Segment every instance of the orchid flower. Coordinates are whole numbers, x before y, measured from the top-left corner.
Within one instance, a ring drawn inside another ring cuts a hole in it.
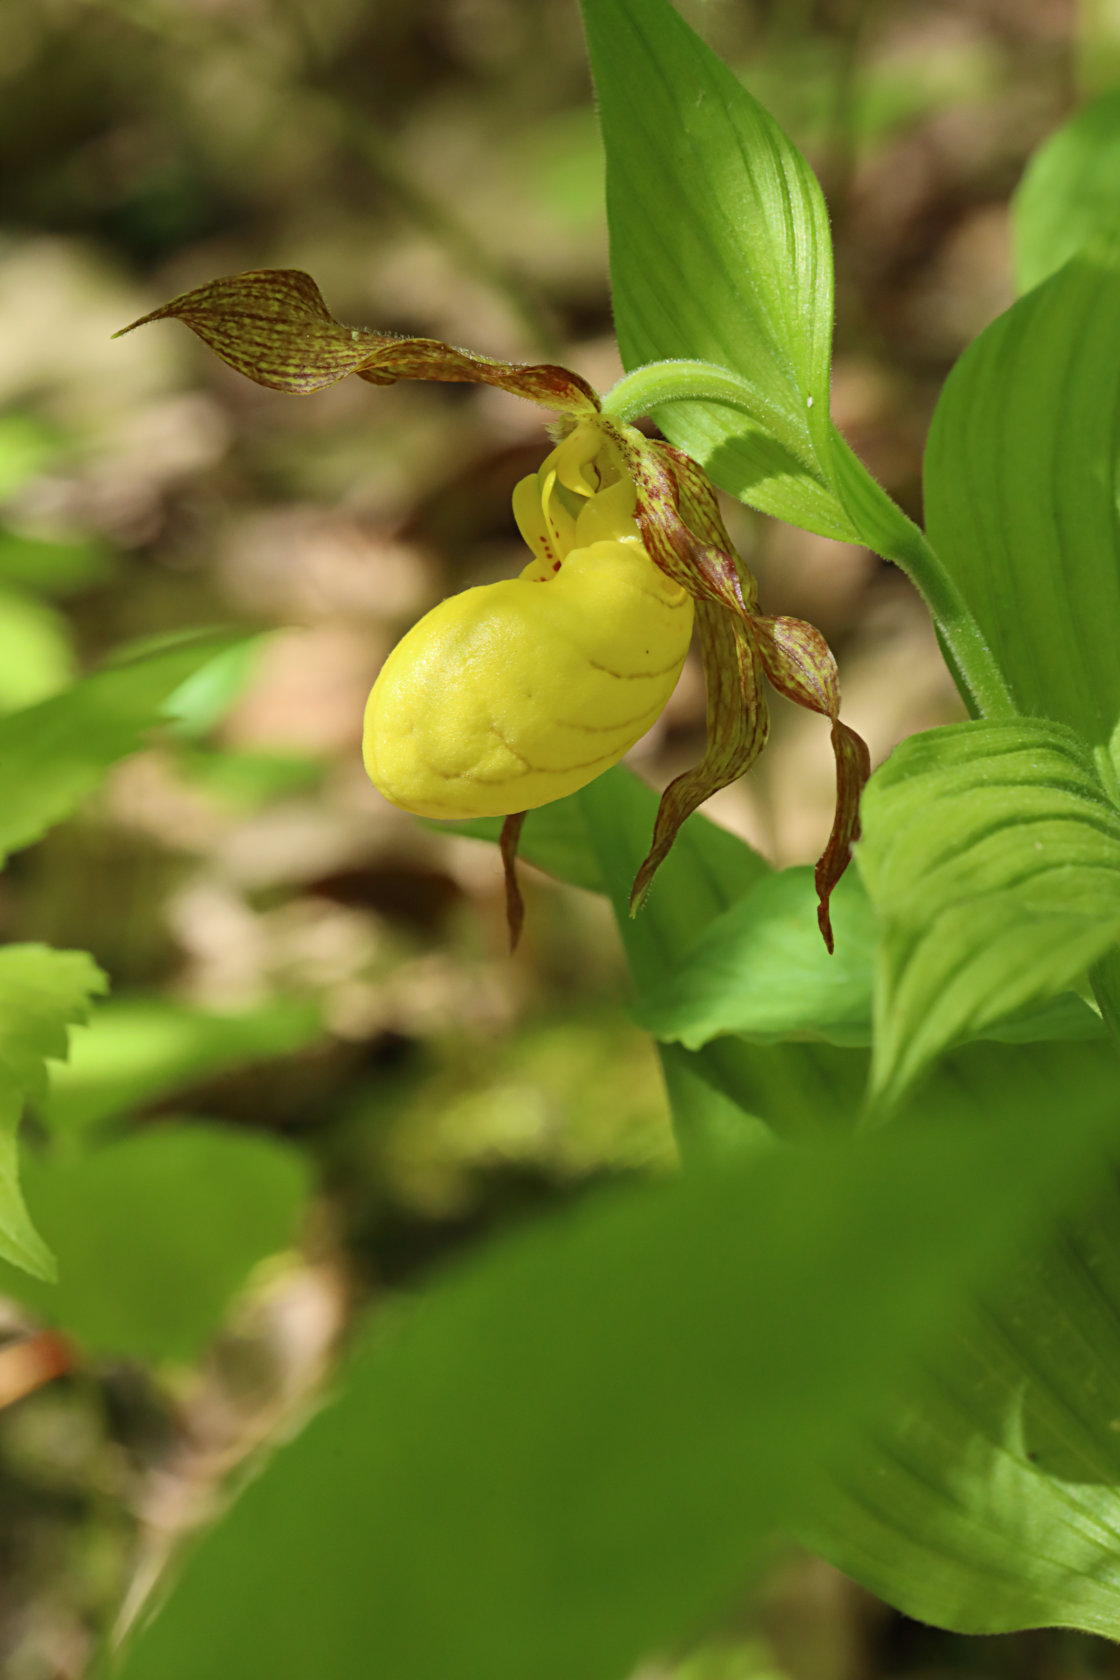
[[[301,395],[326,388],[352,373],[376,385],[407,378],[492,384],[554,411],[556,448],[513,492],[514,515],[533,557],[518,577],[463,591],[437,605],[395,646],[374,684],[365,713],[363,748],[366,772],[387,799],[406,810],[437,819],[503,815],[502,846],[511,934],[516,942],[523,912],[514,869],[518,838],[527,811],[577,791],[623,757],[659,716],[676,686],[695,625],[706,674],[708,740],[703,762],[671,783],[662,796],[649,853],[635,878],[630,909],[636,912],[684,820],[709,796],[747,771],[766,743],[769,723],[762,678],[796,703],[829,718],[838,774],[833,830],[816,867],[819,925],[829,952],[834,948],[828,903],[858,837],[858,801],[870,767],[866,745],[840,718],[836,663],[819,631],[798,619],[760,615],[756,583],[727,536],[713,486],[702,468],[681,451],[604,415],[599,396],[578,374],[554,365],[521,366],[466,352],[432,339],[399,337],[341,325],[330,315],[312,278],[297,270],[262,270],[220,279],[180,296],[123,330],[168,317],[184,321],[230,365],[263,386]]]

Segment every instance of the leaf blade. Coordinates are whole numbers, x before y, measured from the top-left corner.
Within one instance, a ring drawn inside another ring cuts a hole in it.
[[[873,778],[864,801],[864,841],[858,852],[859,868],[884,930],[876,986],[872,1089],[887,1106],[943,1051],[966,1036],[976,1036],[1012,1012],[1066,990],[1120,935],[1120,814],[1106,797],[1089,753],[1069,729],[1040,719],[949,725],[906,740]]]
[[[235,1647],[244,1680],[339,1680],[369,1664],[424,1680],[564,1680],[573,1673],[611,1680],[715,1610],[741,1579],[754,1546],[800,1488],[806,1465],[839,1442],[970,1281],[1008,1254],[1095,1162],[1102,1105],[1111,1106],[1111,1083],[1082,1093],[1061,1140],[1042,1118],[894,1131],[857,1150],[778,1154],[586,1205],[579,1214],[504,1242],[433,1292],[401,1337],[358,1354],[345,1393],[250,1485],[231,1514],[194,1553],[165,1611],[142,1631],[121,1667],[119,1680],[187,1680]],[[860,1303],[855,1317],[835,1312],[836,1300]],[[985,1215],[961,1222],[963,1199]]]

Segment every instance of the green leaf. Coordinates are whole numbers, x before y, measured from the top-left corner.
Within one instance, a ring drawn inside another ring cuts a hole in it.
[[[674,402],[655,411],[665,435],[700,462],[717,484],[754,506],[831,537],[853,538],[851,523],[828,485],[829,380],[833,305],[830,234],[823,196],[808,164],[767,113],[665,0],[584,0],[583,10],[606,150],[612,294],[621,357],[627,369],[666,359],[700,360],[731,370],[743,380],[748,411],[713,402]]]
[[[647,901],[634,917],[628,911],[633,877],[648,848],[658,797],[634,777],[613,781],[601,777],[574,796],[583,812],[587,836],[612,903],[641,1007],[690,955],[711,923],[772,872],[766,862],[736,838],[696,815],[686,821],[660,870]],[[698,1077],[748,1115],[760,1119],[789,1138],[814,1138],[832,1131],[837,1113],[854,1116],[860,1105],[867,1072],[867,1055],[822,1044],[756,1045],[728,1035],[697,1051],[675,1050],[666,1078],[683,1149],[691,1149],[690,1118],[703,1110],[690,1095],[682,1107],[676,1103]]]
[[[905,740],[873,778],[865,794],[858,864],[884,932],[876,985],[873,1090],[888,1104],[941,1052],[1028,1004],[1067,989],[1120,936],[1120,814],[1107,798],[1089,753],[1071,731],[1041,719],[1006,722],[974,722],[937,729]]]
[[[772,872],[766,862],[735,836],[697,813],[684,824],[646,903],[634,918],[628,912],[633,877],[647,852],[658,804],[658,795],[626,768],[619,765],[573,796],[529,814],[521,847],[528,860],[570,883],[600,890],[611,897],[640,1000],[666,983],[711,921]],[[833,1112],[842,1093],[845,1113],[856,1114],[866,1081],[867,1058],[822,1045],[762,1046],[725,1036],[699,1053],[661,1046],[661,1060],[681,1146],[690,1152],[722,1151],[734,1132],[744,1139],[757,1133],[755,1119],[795,1137],[817,1137],[822,1129],[820,1114]],[[429,825],[496,841],[502,822]],[[809,925],[816,930],[816,910],[810,910]]]
[[[31,705],[65,688],[73,680],[73,658],[69,625],[63,615],[33,595],[0,584],[0,714]]]
[[[53,698],[0,719],[0,772],[4,793],[0,814],[0,858],[32,842],[62,818],[68,816],[99,783],[110,764],[138,748],[147,730],[174,711],[176,690],[210,661],[251,639],[245,631],[222,631],[181,638],[102,669]]]
[[[186,1680],[236,1667],[240,1680],[345,1680],[366,1671],[435,1680],[617,1680],[727,1606],[772,1525],[798,1506],[821,1460],[834,1462],[914,1357],[952,1322],[960,1297],[1009,1258],[1097,1170],[1101,1115],[1113,1108],[1113,1078],[1062,1101],[1061,1124],[1026,1091],[1013,1116],[897,1129],[845,1150],[787,1151],[691,1173],[670,1184],[602,1194],[555,1220],[499,1242],[432,1291],[396,1335],[377,1334],[353,1359],[342,1394],[251,1482],[222,1523],[193,1550],[165,1607],[139,1632],[117,1671],[117,1680]]]
[[[1120,540],[1115,489],[1115,405],[1120,376],[1120,271],[1083,255],[1019,301],[983,333],[955,366],[938,404],[926,457],[926,503],[930,541],[976,617],[1021,711],[1065,722],[1093,746],[1107,749],[1120,715],[1120,660],[1116,658],[1115,633],[1120,620]]]
[[[851,873],[843,878],[832,899],[835,955],[827,954],[816,927],[813,869],[799,866],[763,878],[707,927],[686,958],[663,983],[647,993],[636,1014],[639,1023],[659,1039],[677,1041],[694,1050],[723,1034],[740,1033],[761,1042],[808,1034],[842,1045],[870,1044],[872,978],[876,943],[876,928],[872,909],[858,876]]]
[[[85,1131],[218,1075],[260,1060],[293,1054],[321,1036],[320,1013],[312,1003],[281,998],[253,1011],[222,1016],[156,997],[114,998],[98,1011],[92,1023],[72,1034],[70,1059],[52,1078],[50,1092],[41,1105],[42,1116],[55,1131],[70,1133]]]
[[[50,1287],[0,1266],[0,1287],[96,1356],[188,1360],[196,1357],[216,1331],[231,1299],[258,1261],[292,1244],[308,1192],[306,1163],[293,1149],[267,1137],[207,1125],[165,1126],[118,1141],[74,1161],[28,1158],[25,1175],[28,1205],[59,1259],[58,1285]]]
[[[1022,1249],[1010,1279],[966,1312],[951,1343],[895,1394],[861,1442],[851,1444],[819,1489],[814,1514],[799,1525],[799,1537],[877,1594],[916,1618],[965,1633],[988,1633],[1047,1625],[1074,1626],[1116,1639],[1120,1634],[1120,1275],[1120,1193],[1110,1171],[1066,1221],[1057,1237]],[[1004,1050],[973,1046],[936,1075],[933,1093],[978,1110],[1034,1083],[1061,1117],[1089,1086],[1114,1081],[1115,1053],[1109,1045]]]
[[[827,214],[818,183],[802,156],[759,104],[664,0],[582,0],[606,152],[614,315],[626,377],[605,400],[604,411],[628,419],[651,411],[667,437],[701,463],[715,482],[753,506],[829,537],[864,543],[902,565],[929,604],[954,671],[973,708],[995,716],[1013,713],[1004,682],[959,593],[920,532],[865,469],[833,425],[828,407],[832,317],[832,259]]]
[[[648,991],[635,1012],[638,1023],[662,1042],[678,1042],[694,1050],[725,1034],[740,1034],[756,1043],[811,1036],[839,1046],[871,1044],[873,981],[878,951],[878,932],[871,904],[858,874],[846,874],[833,901],[836,950],[831,958],[814,935],[815,892],[812,869],[797,867],[761,879],[709,925],[691,950],[664,982]],[[1098,1014],[1076,994],[1067,992],[992,1023],[977,1022],[975,1036],[1014,1042],[1102,1038],[1106,1030]]]
[[[46,1061],[66,1058],[69,1025],[86,1020],[92,997],[106,990],[106,978],[86,952],[53,950],[41,945],[11,945],[0,948],[0,1258],[50,1281],[56,1272],[53,1256],[31,1223],[20,1191],[17,1133],[25,1098],[44,1099],[47,1087]]]
[[[1120,92],[1111,91],[1078,112],[1041,145],[1030,161],[1013,199],[1013,225],[1016,280],[1020,292],[1029,291],[1063,266],[1072,257],[1095,242],[1113,240],[1120,229]]]

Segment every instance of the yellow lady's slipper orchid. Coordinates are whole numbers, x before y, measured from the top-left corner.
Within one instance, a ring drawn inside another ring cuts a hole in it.
[[[618,762],[660,715],[676,684],[690,643],[693,601],[646,553],[634,515],[637,494],[594,420],[582,422],[514,492],[514,514],[534,557],[518,577],[467,590],[440,603],[408,633],[389,656],[371,692],[365,715],[363,751],[367,774],[387,799],[405,809],[430,818],[466,818],[526,811],[572,793]]]
[[[837,770],[837,803],[832,832],[816,868],[820,929],[830,952],[829,895],[846,867],[859,829],[859,796],[870,770],[866,744],[840,720],[836,664],[820,632],[802,621],[760,615],[755,582],[730,543],[708,475],[686,455],[604,415],[598,394],[577,374],[551,363],[521,367],[436,342],[347,327],[332,318],[311,276],[295,270],[262,270],[211,281],[131,324],[167,318],[183,320],[231,366],[268,388],[307,395],[353,374],[377,385],[408,378],[492,384],[554,411],[561,440],[538,472],[516,487],[513,511],[534,558],[518,578],[465,591],[436,607],[397,645],[376,681],[365,712],[364,755],[367,772],[390,801],[421,815],[448,818],[505,815],[501,838],[511,932],[515,939],[522,912],[514,865],[525,812],[577,790],[619,760],[656,719],[676,686],[695,619],[707,686],[708,744],[702,763],[672,782],[662,796],[650,850],[635,879],[631,907],[637,909],[682,823],[707,797],[747,771],[764,746],[769,728],[762,677],[794,702],[829,718]]]

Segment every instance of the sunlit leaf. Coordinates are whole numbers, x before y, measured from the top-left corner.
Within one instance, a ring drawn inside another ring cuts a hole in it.
[[[1049,1105],[1015,1089],[1013,1114],[962,1127],[944,1113],[937,1124],[886,1132],[859,1149],[792,1151],[694,1172],[664,1186],[605,1194],[564,1217],[502,1241],[433,1290],[406,1324],[357,1352],[340,1396],[250,1483],[225,1519],[189,1556],[173,1594],[119,1664],[119,1680],[186,1680],[221,1670],[235,1650],[241,1680],[345,1680],[369,1670],[427,1680],[624,1680],[644,1657],[694,1631],[739,1589],[771,1524],[796,1509],[822,1460],[832,1461],[880,1405],[884,1389],[952,1323],[957,1303],[1076,1193],[1099,1158],[1101,1113],[1112,1105],[1112,1080],[1062,1100],[1060,1128]]]
[[[926,504],[930,541],[970,606],[1021,710],[1066,722],[1093,746],[1106,752],[1120,716],[1120,661],[1116,656],[1114,628],[1120,621],[1120,530],[1115,489],[1115,405],[1120,376],[1120,275],[1113,263],[1081,256],[1022,299],[988,328],[961,358],[946,384],[934,420],[926,458]]]
[[[244,631],[227,631],[180,638],[100,670],[47,701],[0,719],[0,774],[5,792],[0,812],[0,858],[38,839],[49,827],[71,813],[98,784],[109,766],[141,745],[145,733],[175,709],[168,706],[179,687],[211,660],[249,639]]]
[[[665,0],[586,0],[583,9],[606,149],[612,292],[620,351],[626,368],[668,358],[699,359],[732,370],[747,383],[751,412],[710,403],[674,402],[655,413],[666,436],[703,464],[716,483],[753,505],[830,536],[852,538],[852,525],[828,486],[828,427],[832,307],[831,243],[825,206],[817,181],[802,156],[765,111]]]
[[[1029,1003],[1065,990],[1120,936],[1120,813],[1107,798],[1088,751],[1068,729],[1038,719],[953,725],[907,739],[873,778],[864,800],[864,840],[857,858],[883,933],[875,1006],[874,1088],[888,1102],[944,1049]]]
[[[67,1055],[69,1026],[87,1019],[92,997],[106,990],[106,978],[86,952],[53,950],[43,945],[11,945],[0,948],[0,1259],[44,1279],[54,1276],[54,1258],[30,1221],[20,1190],[17,1133],[25,1099],[43,1100],[47,1087],[47,1060],[62,1061]]]
[[[73,658],[70,629],[63,615],[30,593],[0,584],[0,714],[32,705],[65,688],[73,678]]]
[[[39,1108],[50,1127],[70,1133],[87,1130],[106,1120],[120,1118],[144,1104],[163,1099],[221,1074],[260,1060],[296,1053],[321,1035],[320,1015],[313,1003],[280,998],[253,1010],[220,1015],[154,996],[113,998],[100,1009],[91,1023],[72,1034],[69,1060],[52,1079],[50,1090]]]
[[[168,1125],[111,1143],[79,1159],[28,1158],[24,1174],[28,1205],[58,1259],[58,1282],[47,1286],[0,1266],[0,1289],[66,1333],[88,1353],[103,1356],[185,1360],[196,1356],[217,1328],[230,1299],[259,1260],[292,1244],[308,1191],[306,1162],[294,1150],[268,1137],[207,1125]]]

